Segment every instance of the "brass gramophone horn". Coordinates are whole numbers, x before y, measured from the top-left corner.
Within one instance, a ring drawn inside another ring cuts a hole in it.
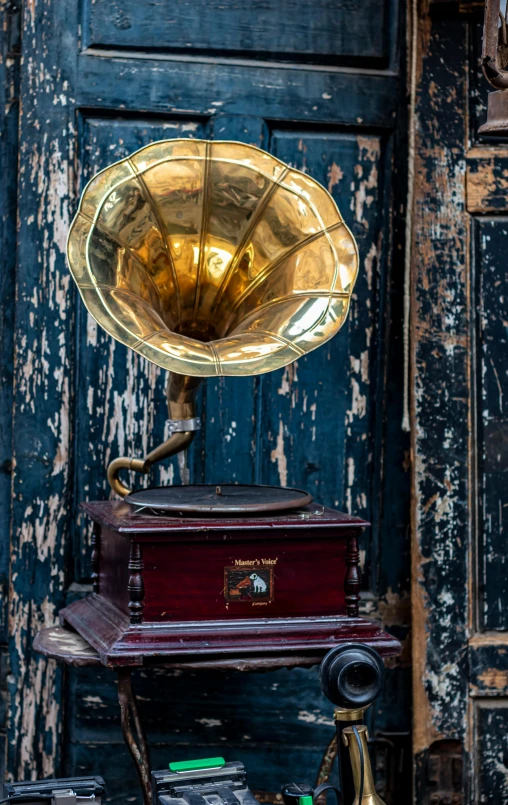
[[[108,478],[113,489],[123,497],[130,491],[117,477],[121,468],[147,473],[151,464],[188,447],[199,424],[195,416],[195,392],[202,378],[210,376],[255,375],[283,367],[329,340],[341,327],[347,315],[358,266],[357,246],[329,193],[314,180],[258,148],[240,143],[175,139],[153,143],[97,174],[86,187],[68,237],[68,263],[88,311],[109,334],[156,364],[171,371],[167,394],[172,436],[143,459],[119,458],[108,467]]]

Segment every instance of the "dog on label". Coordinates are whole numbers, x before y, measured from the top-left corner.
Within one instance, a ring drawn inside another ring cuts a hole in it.
[[[267,588],[267,584],[263,579],[259,577],[257,573],[253,572],[249,577],[253,584],[253,589],[254,593],[262,593],[266,592]]]

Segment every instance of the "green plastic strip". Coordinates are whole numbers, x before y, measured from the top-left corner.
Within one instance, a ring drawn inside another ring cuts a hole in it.
[[[212,768],[220,768],[225,766],[225,760],[221,757],[217,757],[213,758],[209,758],[198,760],[193,760],[177,762],[169,762],[169,770],[176,773],[209,769]]]
[[[313,805],[313,800],[312,796],[308,795],[304,796],[300,796],[299,799],[299,805]]]

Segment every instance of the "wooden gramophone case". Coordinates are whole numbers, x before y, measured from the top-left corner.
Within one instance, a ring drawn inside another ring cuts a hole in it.
[[[191,656],[274,652],[317,653],[345,640],[368,642],[382,653],[397,653],[399,643],[372,622],[358,617],[360,584],[358,537],[368,523],[357,518],[312,504],[296,512],[269,516],[223,517],[173,517],[135,514],[132,507],[122,502],[99,502],[83,504],[83,509],[94,522],[93,569],[94,593],[61,611],[61,621],[75,628],[100,654],[102,661],[109,665],[134,664],[144,658]]]

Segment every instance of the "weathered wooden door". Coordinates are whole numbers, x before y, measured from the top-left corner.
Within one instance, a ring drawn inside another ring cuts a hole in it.
[[[141,454],[162,438],[165,416],[163,373],[106,336],[87,315],[76,293],[65,262],[65,239],[83,184],[94,172],[151,141],[174,137],[236,139],[259,145],[320,180],[335,197],[360,246],[362,268],[349,321],[337,339],[292,367],[262,378],[209,381],[199,402],[205,426],[188,459],[190,480],[258,482],[294,485],[311,490],[316,499],[370,519],[374,525],[365,543],[365,587],[373,592],[369,605],[401,639],[406,635],[408,472],[401,425],[402,341],[401,229],[405,166],[399,43],[405,20],[396,0],[304,0],[225,2],[173,0],[28,0],[22,6],[19,137],[19,165],[9,162],[11,181],[17,181],[17,249],[10,216],[8,272],[10,295],[1,300],[9,314],[15,308],[14,349],[6,342],[6,366],[14,359],[14,383],[5,385],[4,417],[12,426],[12,483],[5,485],[1,513],[10,512],[10,560],[7,524],[1,535],[1,570],[10,623],[4,634],[9,646],[8,772],[15,777],[84,772],[104,773],[116,797],[133,795],[134,775],[120,738],[113,680],[109,672],[64,671],[32,654],[31,645],[38,628],[53,623],[66,601],[87,591],[90,578],[90,531],[77,510],[80,500],[108,496],[105,463],[117,454]],[[317,694],[316,674],[282,672],[263,677],[142,674],[138,681],[156,765],[200,749],[233,754],[248,763],[253,787],[274,791],[289,777],[315,777],[321,753],[331,735],[329,708]],[[373,732],[404,733],[410,724],[406,672],[399,664],[390,671],[386,694],[373,714]],[[154,481],[181,483],[183,467],[174,461]],[[13,3],[1,5],[7,27],[17,22]]]
[[[481,73],[482,4],[469,2],[443,4],[436,2],[420,7],[418,67],[414,266],[412,290],[414,507],[413,511],[414,739],[417,802],[508,803],[508,586],[506,542],[508,361],[507,356],[508,141],[482,139],[476,132],[485,119],[488,85]]]

